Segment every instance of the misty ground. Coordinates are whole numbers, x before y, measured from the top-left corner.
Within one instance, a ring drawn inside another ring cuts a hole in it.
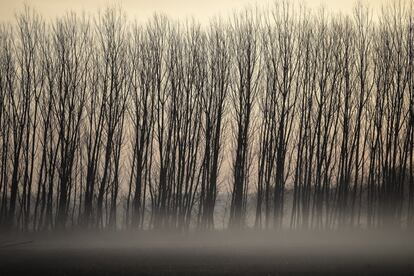
[[[414,234],[400,231],[376,232],[361,231],[355,232],[306,232],[226,232],[180,234],[174,233],[155,233],[143,232],[89,233],[31,234],[0,235],[0,275],[161,275],[165,274],[188,275],[300,275],[304,274],[333,275],[406,275],[414,273]]]

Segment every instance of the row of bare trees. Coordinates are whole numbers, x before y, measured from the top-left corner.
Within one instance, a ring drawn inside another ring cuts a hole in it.
[[[352,15],[330,16],[323,9],[316,13],[285,2],[277,3],[268,10],[248,9],[225,21],[217,19],[205,27],[192,20],[182,23],[157,15],[144,24],[130,24],[121,9],[110,8],[93,18],[71,14],[47,23],[33,10],[26,8],[12,24],[2,23],[0,31],[0,223],[5,229],[38,230],[80,227],[103,229],[131,228],[144,229],[215,229],[219,217],[224,217],[226,227],[239,228],[249,225],[259,228],[330,229],[349,227],[411,227],[414,223],[414,15],[412,4],[400,3],[386,6],[376,18],[363,5],[356,5]]]

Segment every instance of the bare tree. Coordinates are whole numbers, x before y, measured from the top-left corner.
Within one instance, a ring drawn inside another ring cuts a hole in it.
[[[124,118],[126,107],[127,97],[128,79],[127,44],[125,40],[126,33],[125,18],[121,11],[115,8],[111,8],[106,10],[98,19],[97,33],[100,52],[99,60],[100,68],[98,79],[99,92],[103,98],[102,103],[103,107],[103,130],[104,134],[103,138],[103,165],[97,193],[97,227],[104,227],[106,223],[110,223],[109,215],[115,216],[114,210],[117,199],[117,185],[119,174],[119,157],[120,145],[117,139],[121,139],[122,135]],[[111,188],[111,201],[110,205],[111,211],[104,216],[104,202],[110,186]]]
[[[204,138],[205,142],[203,159],[200,198],[198,219],[199,219],[199,228],[214,229],[214,208],[218,191],[217,188],[220,164],[220,157],[222,145],[222,136],[226,97],[228,93],[230,77],[230,64],[229,47],[225,31],[219,23],[215,23],[210,26],[207,40],[208,48],[205,54],[208,58],[206,71],[207,79],[205,86],[204,92],[201,96],[203,114],[205,122],[204,125]]]
[[[232,52],[234,56],[234,66],[232,72],[231,100],[233,105],[233,109],[234,123],[233,128],[234,148],[233,165],[232,169],[234,173],[229,226],[237,228],[244,226],[245,213],[248,191],[250,159],[251,149],[251,125],[254,109],[254,102],[259,86],[260,75],[259,72],[260,53],[259,40],[259,27],[258,16],[252,11],[247,11],[234,18],[231,28],[232,33],[231,42]]]

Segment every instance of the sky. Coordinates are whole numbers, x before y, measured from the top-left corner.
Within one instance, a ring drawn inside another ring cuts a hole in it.
[[[154,12],[163,13],[173,18],[185,19],[186,18],[194,18],[202,23],[205,23],[215,16],[224,16],[231,15],[233,11],[243,8],[250,5],[265,5],[271,2],[271,0],[0,0],[0,21],[13,21],[15,13],[23,9],[25,3],[34,8],[45,18],[54,18],[62,15],[69,11],[92,13],[93,14],[109,5],[120,3],[129,18],[137,19],[139,21],[143,21],[152,16]],[[319,8],[323,6],[329,11],[347,13],[351,13],[354,5],[357,1],[349,0],[296,0],[304,2],[309,7],[313,9]],[[394,0],[360,0],[364,3],[368,4],[374,11],[379,9],[381,5]]]

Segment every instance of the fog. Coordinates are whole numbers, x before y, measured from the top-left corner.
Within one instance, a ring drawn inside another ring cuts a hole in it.
[[[53,275],[135,275],[140,273],[151,274],[183,274],[196,272],[203,274],[275,274],[289,275],[293,273],[344,274],[355,273],[365,275],[374,275],[380,272],[386,274],[394,274],[412,271],[414,258],[414,238],[408,231],[342,231],[338,232],[268,231],[219,231],[206,233],[194,232],[184,234],[172,232],[120,232],[116,233],[104,232],[74,232],[47,234],[18,234],[2,236],[0,244],[0,271],[11,273],[23,273]]]

